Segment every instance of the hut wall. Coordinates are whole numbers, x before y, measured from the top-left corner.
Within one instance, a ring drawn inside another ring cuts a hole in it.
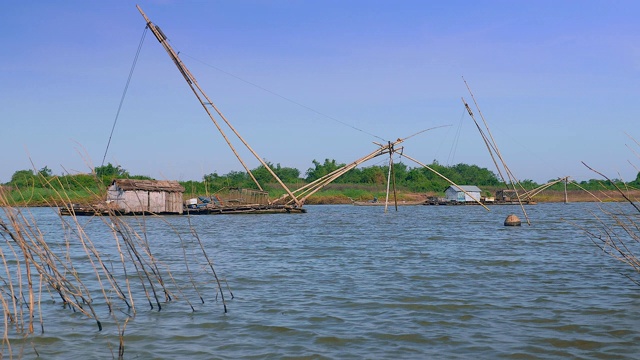
[[[124,191],[124,203],[122,209],[126,212],[140,212],[149,211],[149,194],[147,191],[135,190]]]
[[[149,200],[148,207],[150,212],[159,213],[170,213],[183,214],[183,207],[182,194],[177,192],[149,192]]]
[[[457,191],[451,187],[448,187],[445,192],[445,196],[447,201],[459,201],[458,194],[464,194],[463,192]]]
[[[183,204],[182,193],[176,192],[166,192],[165,195],[165,211],[173,213],[182,214],[183,212]]]
[[[156,213],[160,213],[165,212],[165,192],[148,192],[148,211]]]
[[[480,193],[475,191],[468,191],[471,196],[467,195],[465,192],[452,188],[454,187],[449,187],[445,192],[446,199],[449,201],[466,202],[480,201]]]
[[[151,191],[147,189],[125,190],[119,186],[115,182],[108,188],[107,195],[107,199],[110,203],[115,204],[117,209],[124,213],[139,213],[146,212],[183,214],[183,209],[182,192],[168,191],[158,190],[160,191]]]
[[[470,196],[468,195],[463,193],[464,195],[464,200],[465,202],[469,202],[480,201],[481,196],[479,192],[472,191],[468,193],[472,195]]]
[[[107,195],[107,201],[116,202],[123,199],[123,193],[124,193],[121,189],[114,185],[112,185],[108,188]]]
[[[130,211],[128,204],[128,200],[127,199],[128,193],[121,188],[114,184],[113,184],[108,188],[107,195],[107,201],[111,203],[116,205],[116,209],[122,212],[126,213]]]

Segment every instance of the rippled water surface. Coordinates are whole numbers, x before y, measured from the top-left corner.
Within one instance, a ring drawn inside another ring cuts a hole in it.
[[[191,217],[191,221],[221,277],[226,278],[235,298],[226,297],[229,312],[225,314],[219,297],[216,301],[212,283],[203,289],[204,304],[190,291],[182,295],[196,305],[194,313],[184,300],[166,303],[160,312],[138,302],[136,317],[128,322],[125,334],[125,359],[325,358],[330,359],[502,358],[511,359],[546,358],[625,359],[640,358],[640,288],[620,274],[626,267],[606,256],[578,228],[560,218],[595,227],[594,216],[588,211],[597,209],[596,204],[541,204],[526,207],[532,226],[504,227],[505,216],[514,213],[524,220],[519,206],[493,206],[489,212],[477,206],[407,206],[384,214],[383,207],[333,206],[308,206],[307,214],[275,215],[220,215]],[[34,357],[34,349],[45,359],[104,359],[118,353],[117,325],[105,319],[103,331],[99,332],[94,322],[50,302],[43,302],[45,333],[33,336],[23,348],[25,358]],[[151,248],[163,265],[174,271],[174,277],[186,282],[184,256],[178,232],[189,247],[197,247],[189,235],[187,217],[146,218],[145,225]],[[63,237],[59,219],[52,209],[32,209],[41,229],[52,243]],[[80,217],[93,241],[112,241],[103,222]],[[202,261],[195,261],[190,268],[195,277],[207,270]]]

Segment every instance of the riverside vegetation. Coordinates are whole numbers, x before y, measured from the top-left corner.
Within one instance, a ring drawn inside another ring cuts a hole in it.
[[[152,179],[143,175],[133,175],[121,166],[109,164],[96,167],[92,173],[54,175],[51,169],[46,166],[37,171],[28,169],[15,171],[9,182],[1,186],[11,204],[19,206],[36,206],[59,205],[61,201],[69,203],[90,203],[102,199],[106,187],[116,178]],[[385,197],[388,166],[370,166],[351,170],[307,200],[307,204],[342,204]],[[427,196],[441,196],[450,184],[426,168],[411,168],[402,162],[393,165],[399,201],[425,200]],[[640,188],[640,172],[635,179],[626,183],[620,179],[594,179],[566,185],[569,201],[624,201],[617,188],[633,192]],[[447,166],[434,162],[429,166],[459,185],[476,185],[483,190],[482,196],[493,196],[496,190],[506,187],[491,170],[474,165],[462,164]],[[232,171],[222,176],[215,172],[204,175],[201,181],[190,180],[179,182],[185,189],[185,198],[206,195],[211,195],[228,188],[256,188],[247,172]],[[344,166],[335,160],[325,159],[322,163],[316,160],[312,161],[313,166],[302,176],[299,169],[266,163],[289,188],[298,188]],[[264,165],[251,170],[256,179],[261,183],[272,199],[285,193],[274,180]],[[535,197],[537,201],[544,202],[564,201],[566,184],[559,182]],[[535,189],[541,185],[531,180],[524,180],[519,183],[527,190]],[[62,200],[59,194],[63,189],[66,195]]]

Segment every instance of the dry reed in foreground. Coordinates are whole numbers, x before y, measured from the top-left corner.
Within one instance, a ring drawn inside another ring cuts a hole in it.
[[[614,185],[616,190],[614,195],[604,192],[604,201],[621,198],[622,202],[605,204],[597,194],[588,193],[601,203],[600,213],[592,213],[598,225],[589,227],[585,225],[573,224],[583,230],[595,245],[599,247],[604,253],[616,260],[628,265],[627,271],[622,274],[637,285],[640,285],[640,260],[637,256],[640,252],[640,198],[638,189],[629,187],[621,188],[606,175],[592,168],[583,162],[586,167],[610,183]],[[627,147],[640,159],[640,155],[636,150]],[[640,147],[640,143],[633,138],[629,136],[636,146]]]
[[[154,240],[149,238],[146,229],[150,216],[121,218],[114,213],[96,218],[104,223],[99,233],[86,230],[87,223],[82,224],[76,216],[58,216],[63,235],[53,238],[41,229],[36,218],[28,208],[16,208],[0,189],[0,238],[0,258],[2,265],[0,272],[0,300],[5,324],[0,351],[0,358],[23,355],[26,340],[45,331],[47,311],[42,308],[61,301],[63,310],[81,314],[87,319],[95,322],[97,331],[101,331],[106,317],[117,327],[119,339],[117,358],[124,357],[126,327],[131,326],[141,303],[159,312],[167,302],[183,301],[195,312],[195,307],[190,297],[204,304],[206,298],[220,299],[226,313],[227,306],[222,286],[223,279],[218,278],[211,259],[195,228],[188,222],[188,234],[182,234],[162,217],[154,217],[155,222],[162,221],[179,242],[183,252],[181,261],[172,262],[173,267],[158,261],[153,249]],[[69,203],[64,190],[56,192],[59,203]],[[12,349],[12,340],[20,339],[21,348]],[[198,280],[193,275],[192,266],[198,269]],[[24,199],[28,201],[29,189],[23,191]],[[180,279],[173,276],[176,266]],[[51,294],[52,301],[45,301],[47,294]],[[234,297],[227,285],[229,296]],[[56,181],[55,177],[47,181]]]
[[[575,226],[583,230],[595,245],[599,247],[605,254],[629,266],[631,270],[622,274],[636,284],[640,286],[640,260],[637,256],[640,252],[640,200],[637,196],[637,189],[622,189],[616,186],[617,196],[622,198],[625,202],[601,204],[599,208],[600,213],[591,213],[597,222],[597,226],[588,226],[573,223]],[[608,177],[586,165],[591,170],[597,173],[605,179],[611,181]]]

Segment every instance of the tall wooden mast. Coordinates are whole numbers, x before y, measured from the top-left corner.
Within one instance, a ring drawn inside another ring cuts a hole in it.
[[[510,185],[515,193],[519,204],[527,221],[528,225],[532,225],[522,202],[521,196],[516,188],[516,184],[520,186],[524,191],[524,189],[520,183],[515,177],[507,165],[500,152],[483,115],[467,82],[462,78],[471,96],[484,124],[489,136],[487,137],[476,120],[472,111],[466,101],[462,97],[462,101],[468,113],[474,122],[482,137],[487,147],[498,172],[504,183],[508,186]],[[494,150],[502,165],[509,180],[509,182],[507,182],[503,175],[493,154]]]
[[[242,137],[210,99],[199,85],[195,78],[187,68],[168,42],[166,36],[159,27],[151,22],[139,5],[135,5],[147,23],[147,26],[162,45],[178,69],[214,124],[237,158],[260,190],[263,190],[261,186],[240,156],[228,138],[211,111],[211,107],[217,113],[231,130],[245,146],[283,188],[293,200],[298,207],[302,207],[303,202],[297,199],[291,191],[264,161],[250,146]]]

